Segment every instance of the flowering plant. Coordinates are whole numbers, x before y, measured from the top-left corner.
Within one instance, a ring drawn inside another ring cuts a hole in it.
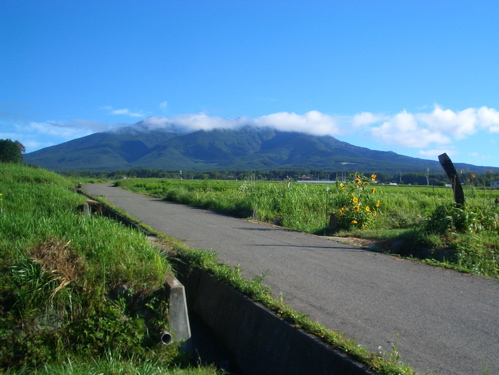
[[[376,188],[370,185],[376,181],[376,175],[372,174],[370,179],[356,172],[353,177],[353,181],[344,183],[343,182],[337,183],[337,193],[336,202],[338,209],[334,214],[337,220],[337,229],[344,229],[348,230],[354,228],[364,229],[368,227],[379,212],[380,202],[376,194]]]

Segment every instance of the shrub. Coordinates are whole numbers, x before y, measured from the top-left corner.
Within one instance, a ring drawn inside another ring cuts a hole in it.
[[[352,228],[365,229],[369,227],[378,213],[381,203],[376,194],[376,187],[371,186],[369,180],[364,176],[356,173],[352,182],[348,183],[337,183],[337,197],[335,197],[335,203],[339,209],[335,212],[337,219],[337,225],[339,230],[349,230]],[[376,180],[376,175],[371,175],[371,182]]]

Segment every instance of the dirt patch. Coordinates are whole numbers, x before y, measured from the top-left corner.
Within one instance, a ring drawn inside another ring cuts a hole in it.
[[[383,241],[353,237],[320,236],[322,237],[342,243],[365,249],[372,249],[389,250],[391,245],[388,241]],[[269,227],[271,227],[289,231],[294,231],[294,230],[277,225],[273,223],[263,222],[251,219],[244,219],[250,222]]]
[[[327,238],[332,240],[351,245],[357,247],[370,249],[379,248],[380,243],[378,241],[370,239],[366,239],[353,237],[339,237],[329,236]]]
[[[76,282],[84,273],[86,268],[83,259],[74,253],[69,248],[70,242],[65,242],[54,240],[48,242],[42,243],[30,251],[30,255],[32,256],[34,262],[41,264],[43,269],[51,274],[55,280],[59,281],[59,285],[52,291],[52,297],[60,290],[72,282]]]

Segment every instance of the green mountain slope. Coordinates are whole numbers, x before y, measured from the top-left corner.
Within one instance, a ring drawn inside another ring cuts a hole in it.
[[[112,132],[97,133],[58,145],[24,155],[25,162],[35,164],[48,169],[59,171],[107,171],[140,168],[172,170],[195,170],[200,171],[219,170],[256,169],[261,170],[290,169],[373,172],[425,172],[426,168],[441,169],[437,160],[427,160],[409,157],[390,152],[377,151],[352,145],[330,136],[315,136],[302,133],[277,131],[269,128],[258,128],[247,126],[236,130],[220,129],[205,131],[186,132],[172,126],[167,129],[150,130],[138,124]],[[474,172],[483,172],[490,168],[461,164],[455,164],[458,169],[468,169]]]

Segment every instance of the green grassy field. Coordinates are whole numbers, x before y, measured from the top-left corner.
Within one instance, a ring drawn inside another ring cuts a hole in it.
[[[490,277],[499,277],[499,204],[494,203],[499,194],[499,190],[481,189],[465,186],[466,205],[462,207],[454,205],[452,188],[425,186],[395,186],[374,184],[369,177],[353,174],[346,183],[322,184],[297,183],[290,180],[278,182],[198,180],[158,179],[126,179],[117,181],[115,185],[134,191],[169,200],[241,217],[253,217],[261,221],[277,224],[290,229],[321,235],[332,235],[342,237],[359,237],[376,241],[378,250],[421,259],[426,262]]]
[[[167,346],[159,345],[159,332],[167,327],[168,312],[164,287],[164,277],[171,267],[166,258],[147,242],[144,235],[100,216],[85,217],[80,208],[85,199],[73,191],[70,181],[45,170],[10,164],[0,164],[0,373],[17,374],[99,374],[163,374],[167,371],[176,374],[216,374],[212,367],[200,368],[179,350],[178,344]]]

